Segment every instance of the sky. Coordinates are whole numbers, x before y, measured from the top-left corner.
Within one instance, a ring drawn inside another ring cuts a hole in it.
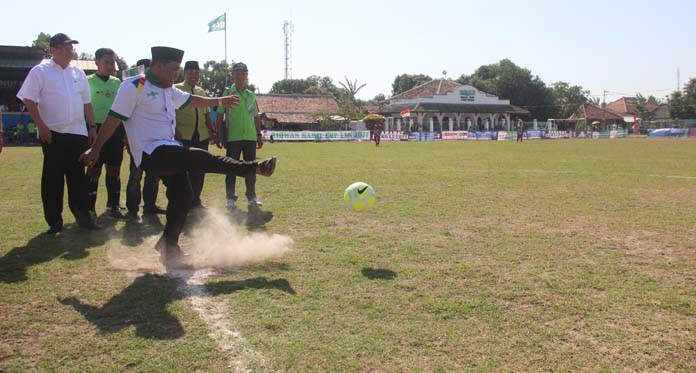
[[[367,85],[356,96],[369,100],[380,93],[390,97],[393,80],[399,74],[425,74],[435,78],[453,78],[472,73],[480,66],[494,63],[506,58],[538,75],[547,85],[560,81],[581,86],[602,100],[605,90],[607,101],[639,93],[663,98],[677,88],[679,71],[681,86],[696,75],[696,29],[693,25],[696,1],[664,1],[622,0],[608,1],[501,1],[439,0],[421,1],[403,0],[369,1],[359,0],[335,2],[308,0],[284,1],[153,1],[125,1],[105,3],[78,0],[69,2],[35,0],[28,3],[6,0],[0,11],[0,45],[30,45],[40,32],[52,34],[62,32],[79,41],[76,51],[92,53],[100,47],[111,47],[130,64],[150,55],[150,47],[157,45],[176,47],[185,50],[184,60],[224,60],[225,32],[208,32],[208,22],[227,12],[227,59],[245,62],[249,67],[249,79],[265,94],[275,82],[284,78],[285,67],[284,20],[293,22],[291,65],[292,78],[305,78],[311,75],[330,76],[337,86],[346,79]],[[113,9],[104,9],[104,4],[113,4]]]

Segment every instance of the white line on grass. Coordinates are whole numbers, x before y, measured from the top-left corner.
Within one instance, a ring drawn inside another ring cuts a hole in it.
[[[667,175],[649,174],[623,173],[613,173],[612,176],[641,176],[663,178],[673,179],[677,179],[696,180],[696,176]],[[518,169],[517,172],[539,173],[560,174],[593,174],[590,172],[584,172],[568,170],[559,170],[523,169]],[[508,173],[512,171],[504,171],[503,173]],[[486,173],[491,173],[487,171]]]
[[[237,372],[248,372],[264,370],[265,362],[262,355],[249,347],[240,332],[236,330],[234,322],[227,317],[231,312],[223,302],[216,302],[207,291],[205,287],[205,281],[212,273],[208,270],[189,271],[185,270],[170,271],[170,274],[180,279],[178,290],[185,294],[193,308],[207,325],[210,332],[209,336],[217,342],[222,352],[229,355],[230,363],[228,367]]]

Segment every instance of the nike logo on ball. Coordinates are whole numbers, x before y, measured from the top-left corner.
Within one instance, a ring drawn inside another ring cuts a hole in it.
[[[358,188],[358,193],[361,194],[365,192],[368,188],[368,186],[365,186],[361,188]]]

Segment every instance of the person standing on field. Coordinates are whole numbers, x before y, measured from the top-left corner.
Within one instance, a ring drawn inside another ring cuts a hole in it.
[[[74,52],[73,44],[79,43],[62,33],[58,33],[51,37],[49,42],[52,58],[32,68],[17,95],[24,103],[37,126],[44,156],[41,181],[41,192],[45,219],[49,226],[47,234],[55,234],[61,232],[63,228],[62,216],[64,187],[67,183],[69,205],[78,225],[88,229],[97,229],[94,212],[90,211],[87,196],[87,181],[84,164],[80,160],[80,156],[88,147],[96,136],[96,127],[91,101],[90,91],[85,74],[82,70],[71,64]]]

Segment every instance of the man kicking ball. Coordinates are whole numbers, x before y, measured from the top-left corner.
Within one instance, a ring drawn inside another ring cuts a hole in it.
[[[180,70],[184,51],[168,47],[153,47],[151,67],[144,75],[125,80],[120,87],[110,111],[92,147],[83,153],[81,158],[87,166],[92,166],[97,160],[103,145],[111,137],[121,121],[123,121],[132,155],[137,166],[141,166],[145,171],[159,174],[167,189],[166,194],[168,199],[167,220],[163,234],[156,246],[163,264],[174,266],[182,264],[184,257],[178,243],[193,197],[192,187],[188,177],[190,171],[208,173],[231,174],[242,176],[255,175],[272,176],[277,162],[275,157],[260,162],[252,161],[238,161],[229,157],[215,156],[202,149],[184,147],[175,138],[175,111],[185,107],[236,106],[240,99],[234,95],[216,98],[207,98],[184,92],[172,86]]]

